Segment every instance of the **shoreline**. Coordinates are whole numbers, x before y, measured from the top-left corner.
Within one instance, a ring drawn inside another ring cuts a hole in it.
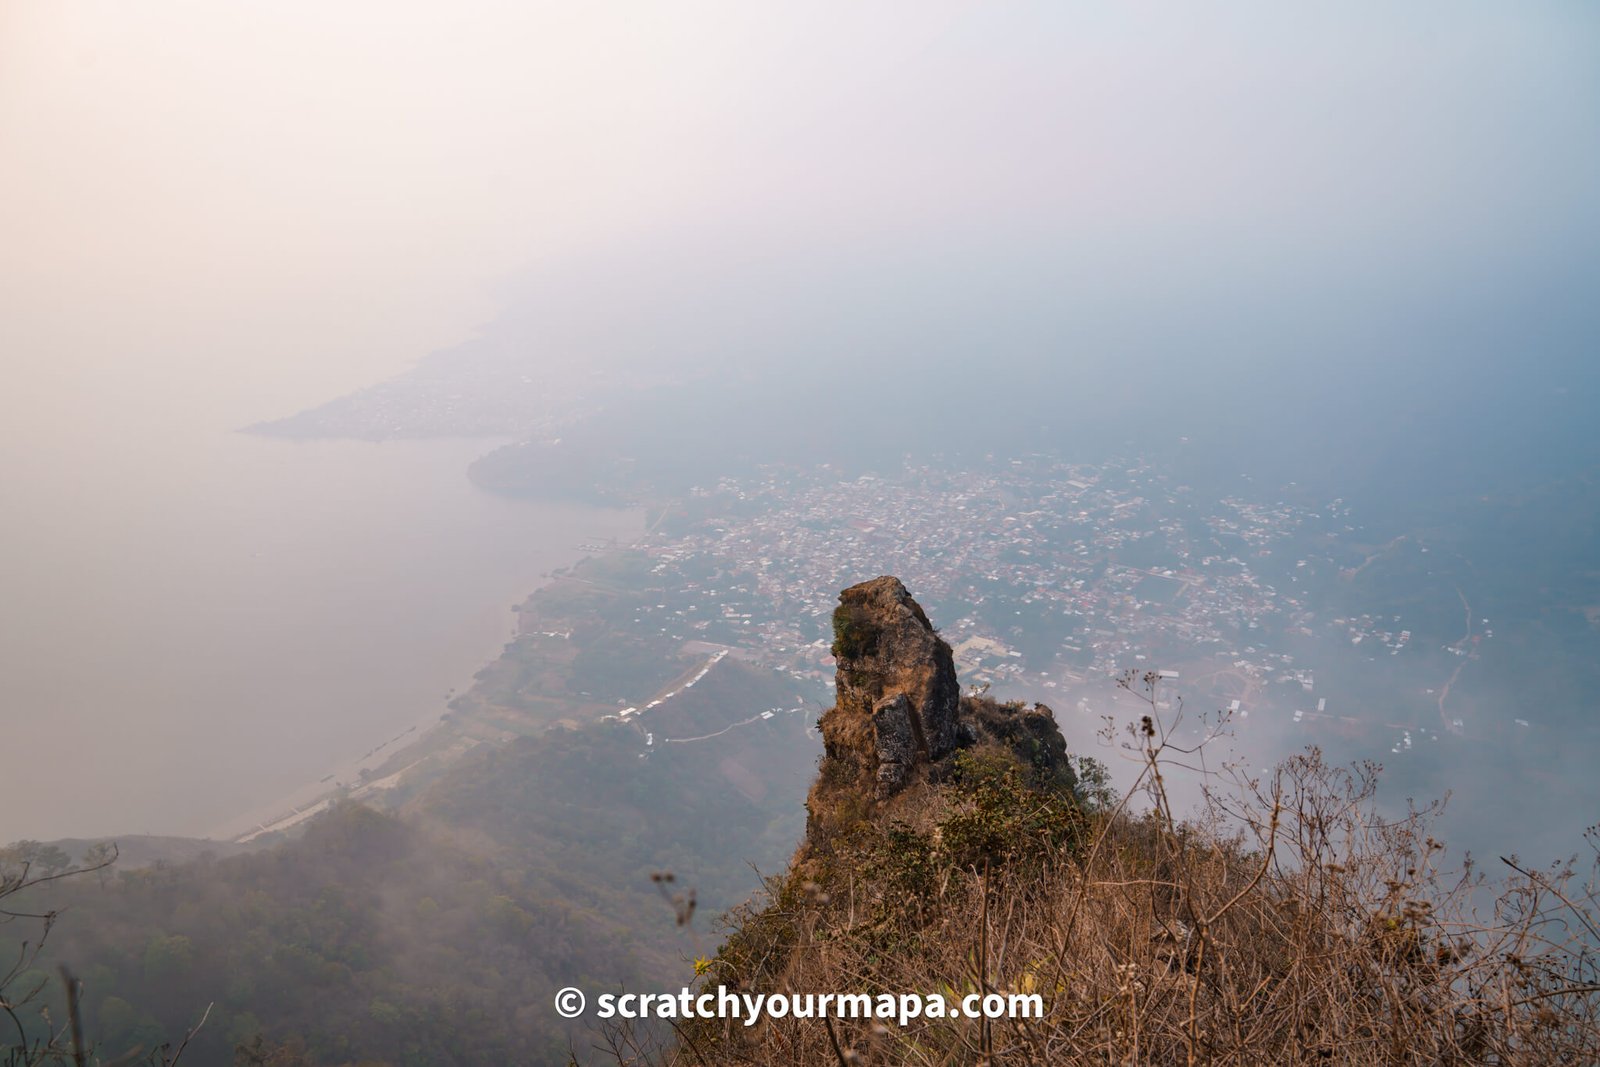
[[[372,781],[361,781],[361,771],[373,772],[402,752],[427,739],[444,721],[448,707],[432,712],[365,755],[343,762],[321,780],[300,787],[272,802],[242,813],[222,823],[206,834],[204,839],[244,844],[264,834],[288,828],[326,808],[331,797],[345,789],[352,798],[372,786]],[[404,742],[391,750],[395,742]]]
[[[327,808],[342,796],[357,799],[367,798],[398,783],[399,776],[419,760],[414,760],[382,777],[372,776],[407,752],[414,752],[437,735],[450,711],[449,701],[471,690],[477,673],[497,660],[509,642],[517,638],[521,619],[514,617],[508,628],[502,632],[497,644],[440,703],[361,756],[338,760],[325,776],[219,822],[200,839],[245,845],[261,837],[294,828]],[[605,553],[611,549],[598,538],[589,538],[577,547],[577,554],[558,562],[531,587],[520,591],[518,603],[562,579],[556,572]],[[641,507],[614,509],[632,517],[627,545],[633,545],[648,532],[645,522],[648,509]]]

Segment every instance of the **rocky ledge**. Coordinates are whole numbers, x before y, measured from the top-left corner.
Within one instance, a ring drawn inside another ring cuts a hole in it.
[[[877,803],[888,801],[920,778],[938,782],[951,754],[985,739],[1009,748],[1044,777],[1071,776],[1065,745],[1049,708],[1042,705],[1003,704],[961,696],[951,648],[937,633],[925,612],[896,577],[882,576],[843,590],[833,617],[833,653],[837,661],[836,704],[820,718],[825,750],[816,791],[855,791]]]

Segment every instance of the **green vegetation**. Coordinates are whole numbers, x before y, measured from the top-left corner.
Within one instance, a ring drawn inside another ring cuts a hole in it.
[[[599,719],[622,699],[639,702],[708,658],[629,624],[645,604],[657,603],[648,556],[617,552],[582,564],[519,607],[523,632],[455,703],[452,721],[396,787],[337,806],[273,847],[242,855],[72,877],[19,888],[3,904],[13,912],[56,916],[48,945],[37,954],[38,924],[0,922],[0,958],[29,960],[5,989],[25,1027],[23,1035],[0,1031],[0,1064],[20,1040],[48,1042],[68,1012],[57,966],[69,964],[82,984],[82,1022],[101,1060],[174,1048],[212,1006],[184,1054],[184,1063],[322,1067],[467,1063],[567,1064],[570,1049],[588,1050],[594,1037],[550,1009],[556,989],[674,988],[694,972],[687,960],[710,953],[705,919],[748,898],[761,882],[750,866],[779,870],[800,838],[816,750],[800,713],[750,721],[760,710],[800,705],[793,679],[728,658],[649,717],[651,724]],[[0,856],[0,870],[64,871],[72,857],[53,847],[23,841]]]
[[[961,867],[991,867],[1053,854],[1071,854],[1081,840],[1085,819],[1072,792],[1064,789],[1042,788],[1028,784],[1037,777],[1033,767],[1021,764],[1014,754],[996,748],[964,751],[956,755],[952,793],[959,799],[937,824],[933,836],[946,862]]]
[[[645,699],[706,659],[656,623],[681,614],[642,553],[616,553],[571,570],[520,607],[521,633],[455,704],[451,752],[365,805],[341,802],[293,839],[254,854],[74,877],[63,849],[24,841],[0,853],[0,956],[23,962],[0,982],[17,1027],[0,1040],[0,1062],[69,1062],[61,1021],[71,1015],[57,967],[69,963],[81,984],[79,1015],[102,1063],[121,1056],[163,1063],[189,1032],[188,1061],[261,1067],[342,1067],[447,1063],[567,1064],[574,1048],[590,1063],[595,1036],[550,1011],[557,988],[671,990],[692,979],[753,991],[1030,995],[1041,999],[1043,1020],[918,1020],[904,1030],[863,1021],[778,1018],[753,1031],[699,1022],[683,1031],[691,1043],[660,1058],[679,1064],[764,1062],[823,1063],[1574,1063],[1600,1060],[1600,987],[1590,893],[1571,870],[1511,870],[1512,881],[1487,886],[1472,870],[1447,874],[1423,816],[1386,821],[1373,808],[1373,769],[1340,770],[1310,751],[1263,778],[1208,778],[1207,808],[1187,822],[1173,812],[1169,782],[1195,764],[1177,724],[1158,721],[1157,675],[1126,675],[1122,684],[1150,706],[1123,746],[1142,769],[1132,798],[1118,798],[1097,760],[1072,756],[1043,708],[965,697],[960,708],[976,742],[880,803],[842,761],[825,762],[810,804],[810,835],[792,872],[767,880],[765,902],[747,903],[760,869],[781,870],[800,837],[815,750],[800,715],[756,716],[798,703],[790,679],[729,658],[640,723],[598,716]],[[834,655],[871,656],[879,635],[859,605],[833,612]],[[731,908],[721,948],[700,931]],[[1471,908],[1498,893],[1484,920]]]
[[[541,887],[403,822],[355,805],[344,805],[313,823],[302,840],[269,851],[217,862],[124,872],[105,888],[79,879],[36,888],[20,898],[17,909],[46,907],[64,914],[39,965],[70,962],[83,985],[84,1026],[105,1059],[179,1040],[211,1004],[207,1023],[192,1040],[186,1056],[201,1063],[230,1063],[236,1046],[295,1038],[316,1063],[562,1062],[560,1035],[547,1026],[520,1028],[507,1023],[603,957],[622,981],[639,978],[639,959],[616,924],[568,906]],[[64,997],[51,985],[45,1004],[54,1019],[66,1018]],[[37,1012],[26,1019],[36,1034],[43,1023]]]
[[[1506,881],[1442,868],[1443,846],[1428,834],[1429,811],[1387,820],[1374,809],[1375,767],[1332,767],[1314,750],[1290,759],[1265,778],[1209,775],[1206,808],[1192,821],[1174,817],[1168,784],[1196,764],[1179,721],[1159,722],[1155,674],[1122,679],[1151,711],[1131,728],[1123,749],[1143,764],[1136,790],[1143,814],[1109,796],[1094,764],[1073,796],[1044,780],[1014,748],[982,747],[960,757],[956,776],[863,820],[813,819],[851,828],[802,848],[795,871],[769,884],[770,903],[738,912],[704,983],[763,993],[933,993],[957,1008],[971,995],[1033,998],[1033,1017],[916,1017],[906,1025],[792,1012],[752,1030],[712,1022],[689,1025],[684,1045],[660,1061],[677,1065],[780,1061],[805,1064],[1106,1063],[1460,1064],[1589,1063],[1600,1057],[1600,965],[1595,958],[1595,884],[1570,867],[1534,871],[1505,860]]]
[[[652,637],[607,631],[584,640],[570,662],[569,686],[601,703],[642,704],[684,670],[689,661],[679,653],[680,642],[661,636]]]
[[[588,559],[558,575],[517,607],[521,631],[496,660],[479,671],[472,689],[451,701],[458,728],[479,739],[496,734],[537,735],[556,722],[587,721],[617,709],[619,702],[638,705],[699,660],[682,653],[681,642],[658,632],[646,632],[633,621],[643,606],[662,594],[652,583],[649,557],[639,552],[619,551]]]
[[[710,951],[697,932],[711,914],[743,901],[759,884],[748,863],[781,868],[802,830],[802,800],[812,766],[799,716],[786,716],[731,732],[721,744],[671,745],[641,762],[641,739],[629,725],[604,723],[485,748],[445,774],[396,816],[347,803],[312,822],[303,837],[262,852],[220,860],[123,872],[102,887],[91,879],[66,880],[23,893],[16,910],[54,909],[63,915],[36,970],[47,977],[58,962],[70,963],[83,982],[86,1027],[106,1057],[180,1039],[209,1003],[215,1006],[187,1053],[197,1063],[228,1063],[240,1046],[264,1062],[405,1064],[470,1063],[566,1064],[569,1039],[588,1047],[580,1027],[565,1027],[548,1007],[558,988],[666,988],[692,973],[685,960]],[[771,704],[769,675],[735,666],[706,677],[702,709],[709,726],[730,719],[729,709]],[[651,875],[668,869],[696,896],[702,918],[681,929]],[[42,1002],[56,1019],[65,1018],[60,992],[52,986]],[[18,950],[17,938],[0,944],[8,958]]]
[[[835,658],[849,658],[854,659],[869,655],[876,649],[877,631],[868,620],[867,613],[861,605],[852,603],[839,605],[832,613],[833,642],[830,650]]]

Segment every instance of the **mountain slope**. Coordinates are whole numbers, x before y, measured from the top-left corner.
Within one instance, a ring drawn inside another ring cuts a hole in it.
[[[1376,767],[1332,768],[1312,749],[1261,779],[1208,773],[1209,805],[1191,822],[1174,819],[1166,787],[1179,774],[1204,773],[1204,752],[1182,747],[1156,672],[1121,678],[1149,707],[1122,747],[1144,767],[1137,786],[1149,810],[1137,817],[1107,794],[1092,762],[1073,765],[1046,708],[958,697],[944,685],[950,651],[897,580],[884,578],[845,590],[835,617],[838,704],[821,719],[827,752],[808,800],[809,828],[788,875],[771,880],[767,905],[741,911],[700,987],[782,1002],[760,1021],[691,1019],[672,1064],[1023,1064],[1184,1063],[1390,1064],[1594,1062],[1600,1051],[1600,968],[1594,960],[1593,892],[1568,870],[1522,871],[1495,885],[1440,870],[1442,846],[1427,833],[1427,812],[1386,823],[1373,808]],[[1485,890],[1500,894],[1492,911],[1474,910]]]

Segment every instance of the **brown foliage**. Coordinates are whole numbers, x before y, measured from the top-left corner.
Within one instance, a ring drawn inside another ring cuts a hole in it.
[[[790,993],[942,993],[952,1004],[970,992],[1039,994],[1041,1018],[891,1020],[770,1018],[751,1028],[722,1019],[685,1026],[672,1064],[1470,1064],[1600,1062],[1600,1006],[1592,889],[1568,866],[1540,872],[1507,863],[1502,881],[1439,868],[1444,848],[1428,834],[1429,810],[1385,820],[1374,807],[1375,767],[1331,767],[1312,749],[1260,779],[1210,771],[1206,806],[1195,821],[1174,819],[1165,781],[1196,754],[1176,747],[1158,719],[1155,676],[1128,675],[1123,683],[1151,704],[1124,746],[1143,766],[1135,796],[1148,799],[1148,811],[1134,815],[1126,799],[1113,810],[1079,814],[1067,833],[1019,823],[1027,848],[951,852],[937,830],[971,811],[969,784],[943,789],[924,828],[877,824],[832,844],[830,862],[773,882],[769,907],[733,916],[732,933],[702,987]]]

